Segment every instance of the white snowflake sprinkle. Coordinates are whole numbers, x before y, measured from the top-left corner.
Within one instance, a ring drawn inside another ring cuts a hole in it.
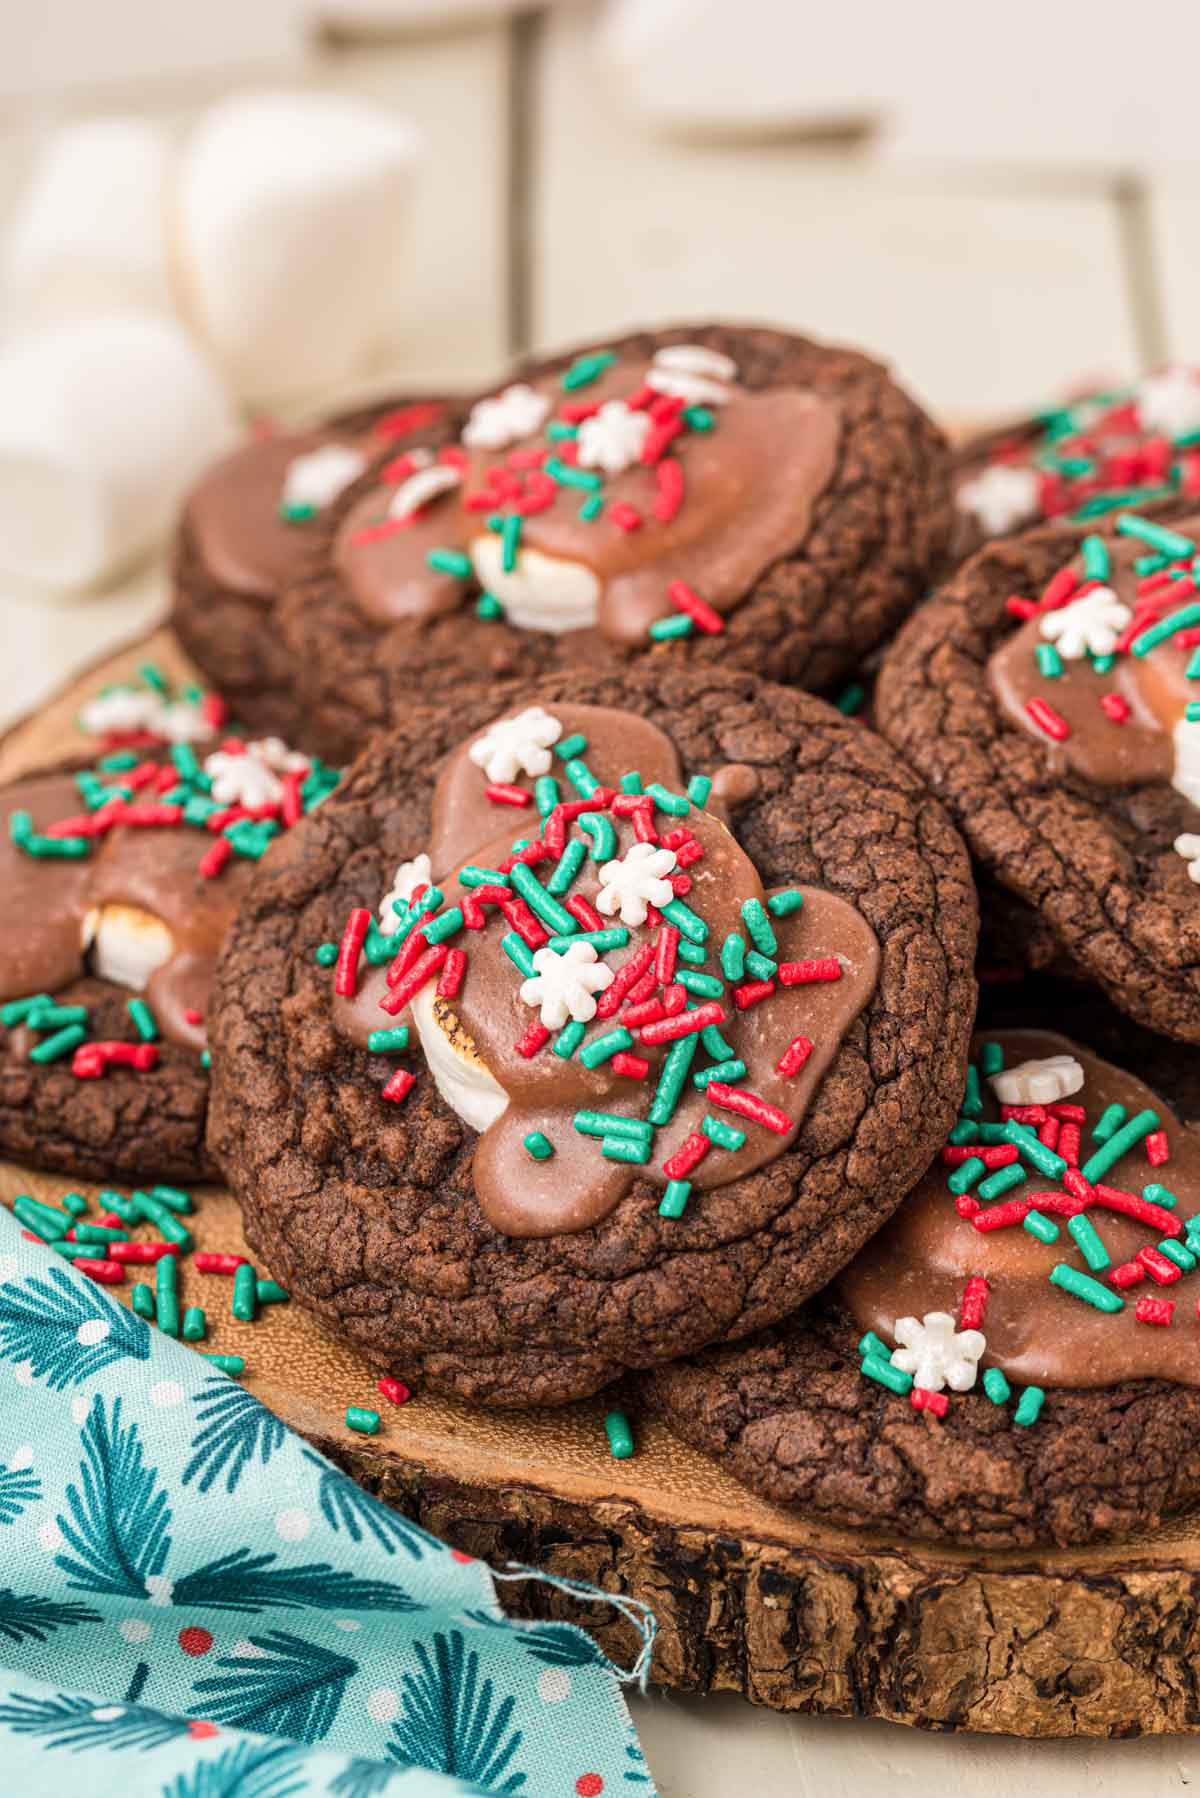
[[[632,409],[620,400],[603,404],[597,413],[580,424],[577,438],[578,464],[586,468],[600,468],[610,475],[617,475],[637,463],[651,423],[648,413]]]
[[[640,925],[645,922],[649,905],[660,907],[670,902],[674,893],[668,876],[676,867],[675,851],[639,841],[633,844],[623,857],[606,862],[599,871],[600,887],[595,903],[598,910],[609,917],[618,912],[623,925]]]
[[[151,691],[119,687],[98,695],[84,704],[79,715],[80,726],[86,733],[98,735],[153,730],[162,703],[160,697]]]
[[[1081,1090],[1084,1084],[1084,1072],[1079,1062],[1070,1054],[1058,1054],[1044,1058],[1027,1060],[990,1076],[989,1081],[1000,1103],[1006,1105],[1044,1105],[1057,1102]]]
[[[1197,371],[1176,365],[1144,379],[1139,386],[1137,400],[1139,421],[1144,431],[1160,433],[1173,439],[1200,428],[1200,381]]]
[[[364,452],[343,444],[329,443],[292,459],[286,470],[282,493],[282,504],[289,509],[310,507],[318,511],[331,504],[363,471],[366,465]]]
[[[381,927],[388,931],[394,930],[400,910],[410,899],[418,887],[429,885],[433,876],[430,858],[425,852],[412,859],[401,863],[397,870],[391,887],[380,904],[378,915]]]
[[[1035,470],[996,462],[959,486],[955,497],[959,508],[972,513],[987,536],[1003,535],[1039,516],[1039,479]]]
[[[149,728],[166,741],[173,743],[196,743],[210,740],[216,733],[216,727],[204,714],[200,704],[187,700],[176,700],[160,705]]]
[[[309,758],[303,753],[291,750],[281,738],[272,736],[247,743],[247,752],[277,772],[293,772],[309,768]]]
[[[452,491],[462,484],[462,472],[449,464],[421,465],[396,488],[388,507],[388,517],[394,519],[409,517],[419,512],[436,498]]]
[[[534,952],[533,961],[536,973],[521,984],[520,997],[525,1004],[539,1007],[542,1026],[554,1030],[561,1029],[569,1020],[586,1024],[595,1016],[597,1002],[594,995],[606,989],[615,977],[613,969],[597,958],[595,947],[587,942],[574,942],[563,952],[548,946]]]
[[[547,773],[551,765],[550,747],[562,736],[562,725],[539,706],[533,706],[512,718],[497,721],[468,747],[470,761],[483,769],[489,781],[507,783],[517,778],[520,773],[533,777]]]
[[[953,1316],[933,1311],[922,1318],[906,1317],[897,1319],[894,1333],[901,1346],[891,1354],[891,1364],[899,1370],[912,1375],[916,1386],[929,1391],[939,1392],[946,1386],[957,1392],[966,1392],[975,1384],[978,1362],[986,1348],[986,1338],[977,1330],[957,1331]]]
[[[1039,626],[1041,636],[1056,645],[1060,655],[1067,660],[1078,660],[1088,654],[1099,656],[1113,654],[1119,635],[1132,618],[1132,611],[1111,588],[1101,586],[1044,615]]]
[[[251,808],[277,803],[283,794],[282,782],[257,744],[248,744],[243,753],[216,751],[205,759],[204,770],[211,780],[211,798],[220,805],[242,805]]]
[[[1173,848],[1187,863],[1187,873],[1194,883],[1200,884],[1200,834],[1184,833],[1175,838]]]
[[[539,431],[550,409],[550,401],[528,385],[519,383],[475,404],[462,434],[462,442],[473,448],[502,449]]]

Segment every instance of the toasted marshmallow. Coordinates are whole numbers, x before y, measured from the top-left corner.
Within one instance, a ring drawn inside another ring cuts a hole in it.
[[[411,1012],[430,1073],[441,1096],[470,1127],[482,1133],[503,1114],[508,1104],[508,1096],[483,1063],[475,1044],[446,1001],[437,999],[433,983],[427,983],[412,1000]]]
[[[471,559],[482,587],[501,601],[509,621],[519,628],[558,634],[595,625],[601,584],[594,573],[583,564],[522,547],[518,552],[515,568],[507,572],[503,569],[501,540],[492,532],[475,538],[470,546]]]
[[[89,912],[84,921],[81,943],[85,951],[90,951],[93,972],[99,977],[135,991],[144,991],[152,974],[170,958],[174,951],[173,935],[161,919],[139,908],[117,904],[109,904]]]

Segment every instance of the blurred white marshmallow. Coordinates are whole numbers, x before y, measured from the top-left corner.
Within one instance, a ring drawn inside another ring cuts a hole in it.
[[[52,324],[13,338],[0,353],[0,567],[26,580],[53,587],[84,587],[131,564],[167,534],[182,496],[209,461],[233,444],[238,435],[233,409],[221,379],[179,326],[165,319],[132,313]]]
[[[173,155],[167,131],[132,118],[110,117],[63,127],[49,139],[37,160],[12,220],[6,257],[8,297],[13,318],[43,324],[65,318],[133,309],[167,314],[173,310],[166,229]]]
[[[208,111],[183,150],[177,193],[177,263],[185,310],[244,400],[261,405],[305,395],[362,374],[394,323],[402,228],[407,212],[418,139],[410,128],[367,103],[330,95],[267,93],[233,98]]]

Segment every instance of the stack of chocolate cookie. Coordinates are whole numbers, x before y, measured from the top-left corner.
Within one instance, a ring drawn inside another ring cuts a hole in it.
[[[119,693],[99,701],[105,763],[15,793],[7,879],[29,920],[1,974],[0,1148],[65,1169],[224,1173],[271,1273],[383,1371],[482,1406],[557,1405],[613,1386],[775,1500],[846,1521],[992,1544],[1073,1541],[1154,1521],[1200,1492],[1190,1348],[1200,1287],[1200,1150],[1141,1074],[1191,1110],[1190,1050],[1200,1036],[1200,754],[1188,683],[1200,672],[1200,513],[1189,515],[1200,384],[1178,374],[952,457],[939,433],[876,363],[775,331],[711,325],[634,335],[548,359],[473,400],[403,402],[250,447],[212,473],[187,506],[176,565],[176,631],[231,703]],[[99,1052],[142,1005],[165,1039],[150,1070]],[[828,700],[882,647],[873,730]],[[48,1059],[38,1048],[87,997],[92,982],[105,1022]],[[1013,536],[1020,475],[1050,523]],[[976,992],[980,893],[989,959],[1012,977]],[[190,705],[214,740],[167,718]]]

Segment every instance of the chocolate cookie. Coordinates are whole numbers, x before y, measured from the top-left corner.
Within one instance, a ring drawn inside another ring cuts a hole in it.
[[[710,1452],[768,1499],[850,1523],[990,1547],[1083,1543],[1098,1536],[1150,1527],[1200,1498],[1200,1364],[1197,1314],[1200,1246],[1200,1143],[1138,1079],[1049,1033],[1013,1031],[981,1044],[959,1123],[939,1161],[823,1297],[759,1340],[656,1371],[644,1385],[649,1401],[685,1439]]]
[[[152,687],[111,689],[83,709],[83,723],[127,745],[103,752],[95,766],[27,776],[0,791],[0,896],[6,921],[0,960],[0,1155],[81,1176],[190,1179],[215,1173],[204,1142],[209,1079],[206,1028],[210,982],[218,948],[269,840],[323,797],[338,777],[273,740],[220,739],[212,701],[171,697]]]
[[[1103,533],[1055,525],[982,550],[908,623],[886,656],[874,699],[877,725],[920,771],[956,816],[986,878],[1024,902],[1039,921],[1035,960],[1050,962],[1046,935],[1058,946],[1060,966],[1099,984],[1130,1016],[1160,1032],[1200,1042],[1200,723],[1191,717],[1200,664],[1192,557],[1200,552],[1200,511],[1182,499],[1147,516],[1122,512]]]
[[[958,516],[955,550],[959,560],[993,537],[1004,536],[1056,517],[1079,523],[1108,518],[1119,509],[1179,494],[1200,494],[1200,370],[1179,366],[1163,370],[1129,386],[1090,391],[1019,422],[976,437],[961,448],[956,457],[955,492]]]
[[[530,676],[572,665],[623,667],[648,656],[677,665],[744,666],[769,677],[820,689],[838,681],[907,614],[944,556],[952,523],[947,454],[940,433],[879,365],[860,355],[763,328],[709,325],[651,332],[549,358],[473,406],[457,443],[445,446],[432,466],[415,456],[393,458],[376,485],[334,510],[322,554],[280,607],[281,630],[318,749],[342,757],[416,698],[450,698],[465,678]]]
[[[217,973],[210,1145],[244,1210],[248,1236],[292,1293],[379,1364],[483,1404],[559,1403],[594,1391],[619,1374],[767,1324],[827,1280],[892,1210],[945,1131],[961,1088],[974,991],[975,900],[962,847],[941,811],[873,735],[817,700],[734,672],[649,664],[627,672],[561,674],[502,693],[476,683],[451,708],[411,710],[363,755],[336,796],[275,855],[243,909]]]
[[[253,730],[304,742],[304,717],[294,695],[293,665],[280,639],[275,607],[279,595],[298,577],[320,539],[320,519],[337,497],[383,455],[400,453],[411,441],[436,442],[447,410],[442,400],[426,400],[383,403],[303,430],[261,433],[213,466],[187,498],[174,551],[172,624],[184,649]]]

